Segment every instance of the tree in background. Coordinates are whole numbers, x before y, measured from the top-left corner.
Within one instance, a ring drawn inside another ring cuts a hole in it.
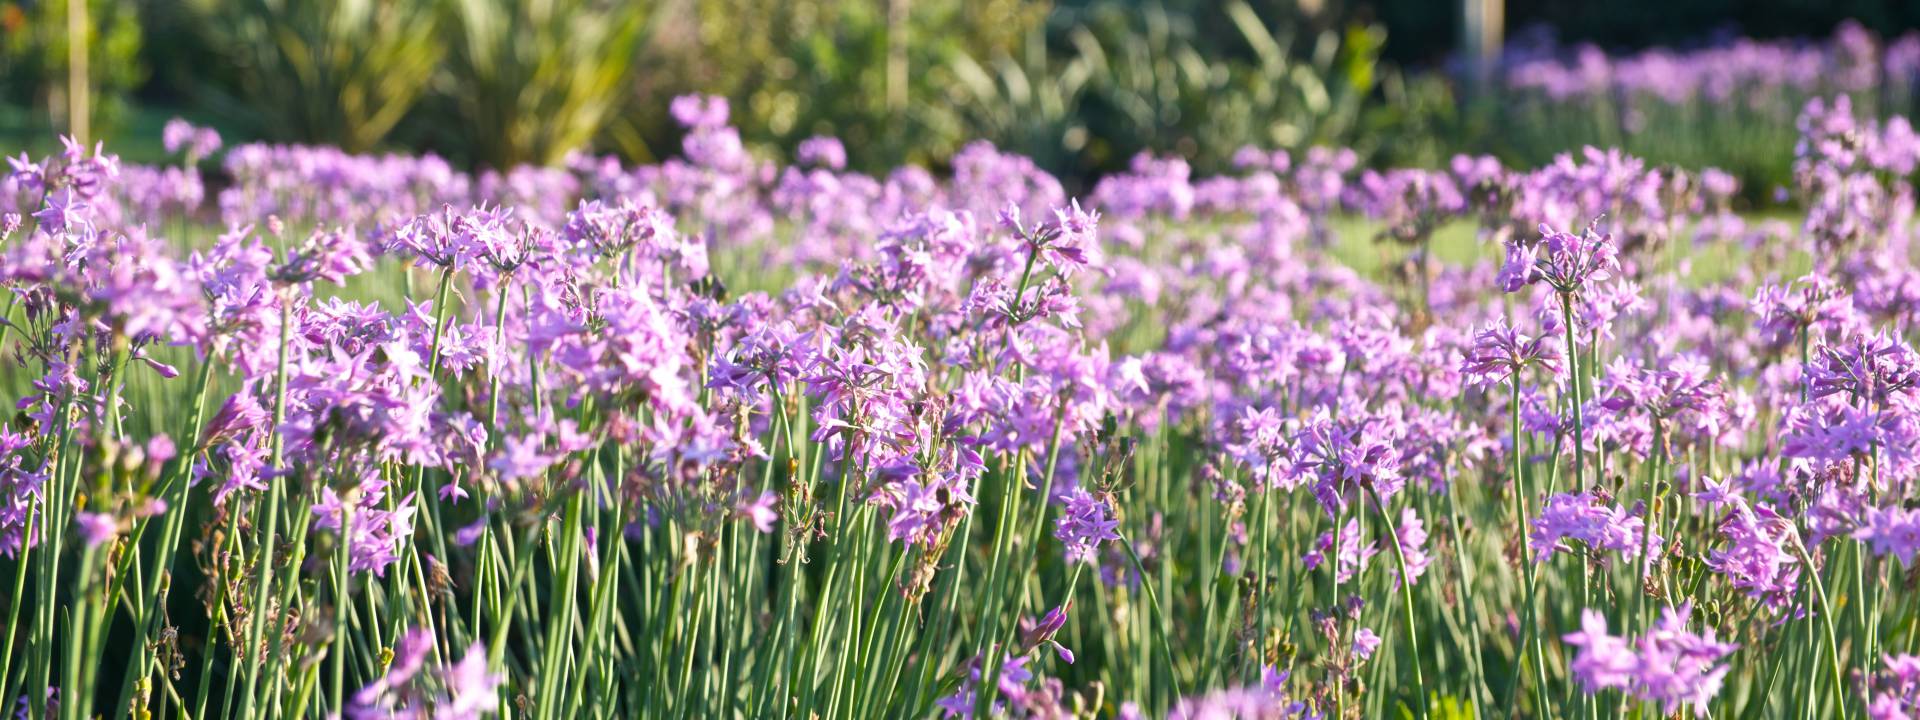
[[[638,70],[635,57],[651,34],[649,23],[656,9],[652,3],[567,0],[533,3],[510,0],[454,0],[444,5],[445,23],[453,30],[442,110],[458,113],[437,126],[457,128],[456,134],[476,162],[501,169],[522,163],[553,164],[570,151],[590,145],[620,106],[627,79]]]
[[[129,94],[147,77],[140,57],[142,42],[141,24],[134,4],[112,0],[81,0],[83,4],[70,7],[72,0],[0,0],[0,101],[41,112],[47,127],[70,133],[78,126],[111,124],[123,118]],[[70,98],[69,88],[76,75],[84,79],[79,96]],[[74,117],[75,101],[79,101],[80,117]],[[77,52],[73,41],[81,41]]]
[[[444,53],[431,1],[411,0],[190,0],[177,8],[187,16],[204,57],[182,59],[198,66],[222,69],[194,75],[189,90],[192,98],[214,110],[248,136],[278,140],[333,144],[351,152],[366,152],[381,143],[423,96]]]
[[[959,81],[950,61],[957,53],[977,58],[1018,52],[1041,27],[1050,10],[1049,3],[1020,0],[888,0],[884,2],[848,2],[832,0],[685,0],[660,7],[659,29],[641,55],[642,70],[633,75],[623,116],[603,138],[609,148],[641,160],[673,152],[679,132],[666,116],[666,99],[690,91],[727,97],[747,144],[786,152],[813,134],[835,134],[846,142],[853,167],[879,171],[902,161],[939,164],[968,138],[962,118],[946,101],[945,90]]]

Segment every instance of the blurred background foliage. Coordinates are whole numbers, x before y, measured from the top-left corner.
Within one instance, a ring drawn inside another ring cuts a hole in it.
[[[674,131],[664,112],[667,97],[694,91],[725,96],[732,102],[735,123],[750,146],[790,149],[812,135],[836,135],[848,145],[851,162],[858,168],[880,172],[901,162],[939,163],[971,135],[957,111],[946,103],[942,91],[957,84],[955,57],[982,58],[1014,54],[1047,18],[1047,6],[1019,0],[867,0],[860,2],[808,0],[692,0],[663,7],[669,18],[650,46],[642,75],[633,89],[627,122],[637,123],[621,150],[641,158],[675,151]]]
[[[380,144],[423,98],[445,53],[438,16],[427,3],[379,0],[183,0],[168,7],[177,15],[173,37],[191,37],[196,52],[166,64],[190,97],[243,135],[275,140],[333,144],[351,152],[365,152]]]
[[[451,46],[437,103],[424,114],[450,147],[463,148],[462,158],[489,167],[508,167],[522,163],[553,164],[569,151],[592,143],[619,109],[640,48],[654,15],[648,3],[593,0],[446,0],[419,4],[436,6]]]
[[[1186,157],[1199,173],[1225,170],[1233,152],[1246,144],[1297,151],[1316,145],[1352,147],[1368,165],[1434,165],[1457,152],[1491,152],[1513,163],[1535,164],[1582,142],[1621,144],[1660,160],[1719,165],[1768,183],[1783,171],[1778,128],[1723,132],[1743,117],[1701,119],[1699,108],[1682,108],[1671,118],[1635,107],[1631,120],[1666,132],[1658,138],[1628,138],[1618,119],[1627,109],[1543,103],[1532,97],[1494,94],[1468,99],[1456,80],[1460,3],[1432,0],[319,0],[88,0],[96,133],[136,161],[158,145],[135,135],[159,124],[150,115],[183,115],[240,139],[335,144],[352,151],[432,151],[468,168],[558,162],[576,148],[650,162],[678,153],[680,130],[666,113],[671,97],[693,91],[727,97],[743,140],[758,153],[785,159],[807,136],[833,135],[844,139],[853,168],[879,173],[904,162],[940,168],[963,144],[981,138],[1025,154],[1080,188],[1143,151]],[[1686,45],[1737,31],[1752,35],[1821,35],[1847,16],[1889,36],[1920,21],[1917,7],[1859,0],[1630,0],[1606,4],[1554,0],[1506,0],[1508,27],[1551,24],[1564,48],[1588,40],[1615,51],[1659,42]],[[64,123],[66,2],[83,0],[0,0],[0,149],[42,147]]]
[[[84,39],[93,60],[86,66],[93,93],[93,112],[96,122],[112,123],[125,120],[128,95],[147,79],[142,28],[137,5],[123,0],[0,0],[0,101],[14,108],[38,108],[50,124],[64,125],[69,74],[69,2],[84,2],[89,21],[85,26]]]

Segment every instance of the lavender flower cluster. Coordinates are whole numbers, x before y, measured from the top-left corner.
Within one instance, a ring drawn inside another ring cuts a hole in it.
[[[579,155],[562,167],[466,175],[431,157],[360,157],[324,148],[251,145],[225,149],[218,193],[197,175],[219,138],[182,123],[166,131],[182,165],[147,169],[73,143],[52,159],[16,158],[0,188],[0,282],[10,291],[0,337],[17,412],[0,430],[0,582],[8,582],[0,690],[28,716],[649,717],[1246,717],[1784,715],[1801,710],[1894,719],[1920,712],[1914,556],[1920,553],[1920,354],[1911,346],[1920,281],[1913,259],[1915,145],[1906,122],[1857,120],[1844,96],[1804,107],[1799,223],[1749,220],[1731,212],[1734,179],[1590,148],[1529,171],[1462,156],[1443,169],[1359,170],[1351,152],[1241,150],[1234,175],[1195,178],[1183,161],[1145,156],[1077,201],[1029,160],[977,143],[956,158],[951,178],[908,167],[879,178],[846,171],[839,141],[816,137],[784,168],[745,151],[720,99],[685,97],[671,108],[687,129],[683,158],[641,168]]]
[[[1741,38],[1687,50],[1659,47],[1614,56],[1589,43],[1565,49],[1536,33],[1526,34],[1508,48],[1504,60],[1505,83],[1514,90],[1538,92],[1559,101],[1641,96],[1676,105],[1698,102],[1715,105],[1765,102],[1787,96],[1869,92],[1886,83],[1908,85],[1920,70],[1920,32],[1910,32],[1882,42],[1856,21],[1847,21],[1838,26],[1830,39],[1814,42]]]
[[[1789,202],[1801,179],[1787,150],[1810,135],[1802,111],[1809,102],[1851,95],[1862,118],[1899,127],[1882,138],[1888,151],[1911,157],[1915,143],[1906,118],[1920,107],[1920,32],[1881,37],[1850,20],[1837,27],[1829,38],[1764,40],[1723,37],[1683,48],[1658,47],[1613,55],[1593,45],[1561,46],[1545,28],[1520,34],[1500,59],[1504,79],[1490,104],[1493,142],[1513,162],[1539,163],[1573,142],[1615,147],[1664,164],[1722,167],[1749,184],[1746,200],[1755,204]],[[1841,112],[1851,119],[1854,108]]]

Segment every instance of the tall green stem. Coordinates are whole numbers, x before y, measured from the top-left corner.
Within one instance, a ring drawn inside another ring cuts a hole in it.
[[[1579,366],[1572,307],[1573,297],[1571,293],[1560,293],[1563,311],[1563,321],[1566,339],[1566,356],[1572,402],[1571,413],[1574,431],[1574,449],[1575,461],[1572,477],[1572,487],[1578,490],[1584,490],[1583,478],[1584,468],[1584,409],[1582,379]]]
[[[1529,517],[1526,507],[1526,485],[1524,479],[1524,453],[1521,443],[1523,429],[1519,418],[1522,399],[1520,374],[1517,370],[1511,375],[1511,399],[1510,410],[1513,504],[1521,552],[1520,562],[1523,572],[1525,585],[1523,599],[1527,620],[1523,642],[1531,639],[1535,680],[1536,713],[1552,714],[1547,699],[1547,681],[1543,648],[1538,634],[1535,593],[1536,584],[1533,554],[1529,546]],[[1527,650],[1523,645],[1516,654],[1516,663],[1519,655]]]
[[[1415,717],[1424,717],[1427,709],[1428,697],[1421,664],[1421,654],[1418,636],[1418,623],[1413,596],[1413,580],[1407,565],[1405,550],[1402,546],[1396,525],[1387,510],[1384,500],[1377,491],[1369,488],[1374,498],[1376,508],[1386,528],[1389,541],[1393,548],[1401,583],[1402,606],[1408,639],[1413,653],[1408,659],[1413,669],[1418,695],[1415,707]]]
[[[281,513],[280,506],[284,488],[292,476],[280,476],[269,481],[264,517],[264,532],[260,537],[253,571],[257,579],[253,603],[248,616],[247,647],[242,649],[244,656],[258,655],[267,618],[270,581],[273,575],[276,534]],[[271,431],[270,467],[275,473],[283,470],[284,452],[284,436],[280,430],[287,417],[287,370],[292,323],[292,298],[283,291],[279,298],[281,305],[280,329],[275,388],[274,425]],[[253,717],[257,707],[252,701],[263,662],[257,656],[247,666],[241,714],[242,719]]]
[[[1847,719],[1847,696],[1845,676],[1839,656],[1839,646],[1833,618],[1835,611],[1820,575],[1796,529],[1790,535],[1796,552],[1802,562],[1820,600],[1821,607],[1820,614],[1826,636],[1825,648],[1829,659],[1832,684],[1830,690],[1837,717],[1841,720]]]

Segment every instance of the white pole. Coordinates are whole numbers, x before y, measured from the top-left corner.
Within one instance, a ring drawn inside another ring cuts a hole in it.
[[[88,59],[87,0],[67,0],[69,56],[68,107],[69,134],[81,145],[88,144],[90,137],[90,96]]]
[[[1463,21],[1462,30],[1462,47],[1467,66],[1470,91],[1478,95],[1490,89],[1504,34],[1504,0],[1462,0]]]

